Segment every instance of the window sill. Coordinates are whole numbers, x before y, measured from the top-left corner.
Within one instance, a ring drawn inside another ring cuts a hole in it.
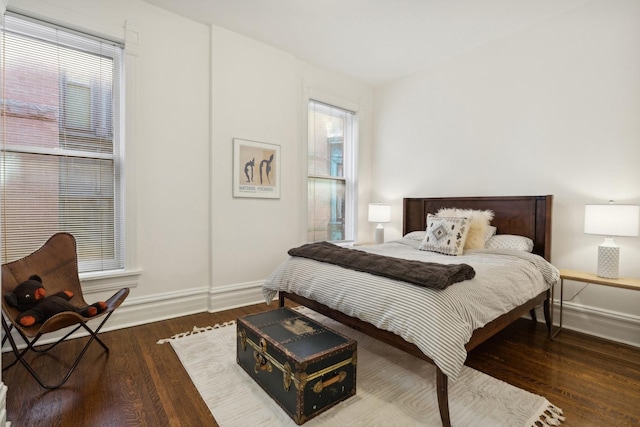
[[[116,291],[126,287],[131,288],[135,288],[138,284],[139,278],[143,271],[135,269],[137,270],[115,270],[90,273],[81,273],[79,276],[83,288],[83,292],[87,294],[108,291]]]

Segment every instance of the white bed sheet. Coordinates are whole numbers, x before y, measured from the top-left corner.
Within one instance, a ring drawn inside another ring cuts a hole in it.
[[[473,279],[457,283],[443,290],[427,288],[304,258],[292,257],[282,263],[263,284],[263,294],[269,304],[280,290],[300,295],[399,335],[407,341],[414,344],[438,366],[451,380],[455,380],[463,365],[467,354],[465,347],[475,329],[479,328],[544,291],[559,280],[559,271],[541,257],[526,252],[477,250],[467,251],[461,256],[450,256],[418,250],[419,242],[405,239],[379,245],[357,247],[353,249],[394,257],[448,264],[466,263],[474,268],[476,275]]]

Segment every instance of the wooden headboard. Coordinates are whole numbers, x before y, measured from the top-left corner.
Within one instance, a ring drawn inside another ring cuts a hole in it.
[[[509,234],[525,236],[531,238],[534,243],[533,252],[542,256],[549,261],[551,256],[551,245],[552,195],[544,196],[508,196],[486,197],[452,197],[430,198],[403,198],[403,235],[412,231],[425,230],[427,213],[436,213],[441,208],[451,208],[489,210],[494,211],[494,217],[491,224],[497,228],[497,234]]]

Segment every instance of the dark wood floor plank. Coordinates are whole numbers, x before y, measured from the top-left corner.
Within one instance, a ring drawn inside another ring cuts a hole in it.
[[[550,401],[563,409],[568,419],[565,426],[600,426],[604,425],[627,426],[640,426],[640,410],[635,407],[640,397],[640,348],[628,346],[566,330],[553,341],[549,340],[542,325],[536,325],[532,330],[531,323],[521,318],[513,325],[471,353],[467,361],[467,365],[519,387],[544,396]]]
[[[3,380],[8,387],[7,414],[14,426],[118,426],[217,426],[216,422],[169,344],[157,344],[158,340],[190,330],[195,326],[203,327],[230,321],[242,316],[276,308],[261,304],[217,313],[202,313],[101,334],[101,339],[112,349],[107,356],[98,345],[92,345],[78,369],[63,388],[53,391],[42,390],[21,365],[17,365],[3,373]],[[533,393],[540,394],[564,410],[567,420],[563,427],[583,427],[609,425],[623,427],[640,425],[640,411],[636,407],[640,398],[640,348],[628,346],[566,330],[555,340],[550,340],[543,325],[521,319],[471,352],[467,361],[468,366]],[[77,339],[63,344],[55,353],[55,358],[43,357],[36,361],[40,369],[51,370],[59,360],[69,363],[72,353],[82,347],[86,339]],[[3,363],[8,363],[13,356],[4,354]]]

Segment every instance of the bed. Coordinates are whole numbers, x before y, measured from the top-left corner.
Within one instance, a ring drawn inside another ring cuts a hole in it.
[[[468,250],[459,257],[418,250],[419,240],[403,239],[378,245],[358,247],[358,250],[380,255],[446,264],[469,263],[477,273],[475,277],[443,289],[430,289],[304,258],[292,257],[283,263],[262,285],[267,303],[278,294],[280,307],[288,300],[303,305],[434,364],[436,368],[436,384],[441,421],[444,426],[450,426],[448,398],[448,380],[454,380],[469,351],[527,313],[536,321],[534,308],[542,304],[547,328],[551,331],[550,299],[552,287],[558,279],[557,269],[550,264],[552,196],[502,196],[498,197],[425,198],[407,198],[403,200],[403,236],[425,230],[428,214],[443,208],[490,210],[495,214],[490,224],[496,227],[498,235],[514,235],[530,238],[532,253],[510,250]]]

